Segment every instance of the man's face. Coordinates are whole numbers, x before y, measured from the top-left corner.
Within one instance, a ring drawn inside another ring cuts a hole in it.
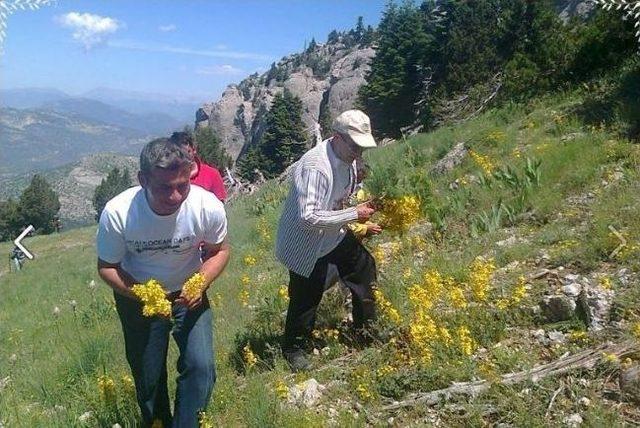
[[[139,178],[141,184],[147,192],[147,199],[153,211],[160,215],[168,215],[176,212],[187,197],[190,190],[190,179],[191,167],[185,167],[178,170],[170,170],[159,168],[154,168],[148,176],[140,173]]]
[[[356,159],[361,158],[363,153],[364,149],[356,144],[351,138],[345,135],[341,135],[341,139],[343,143],[342,145],[344,149],[344,153],[348,159],[346,159],[350,162]]]
[[[194,160],[197,154],[197,150],[195,146],[195,145],[188,144],[182,146],[185,150]]]

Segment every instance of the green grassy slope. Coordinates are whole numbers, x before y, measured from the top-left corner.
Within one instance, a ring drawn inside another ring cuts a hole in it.
[[[580,94],[565,94],[524,107],[508,107],[486,113],[471,121],[395,143],[367,154],[371,169],[366,188],[375,193],[389,196],[416,195],[423,200],[421,218],[402,235],[388,232],[366,243],[379,261],[379,289],[388,305],[381,310],[381,339],[368,349],[355,348],[348,342],[342,293],[336,289],[326,295],[319,313],[314,370],[294,376],[289,373],[277,347],[287,301],[280,291],[287,281],[286,271],[273,258],[273,241],[281,203],[287,188],[270,182],[256,194],[236,201],[229,208],[232,262],[208,294],[214,305],[216,357],[219,379],[204,422],[211,426],[407,426],[506,423],[522,426],[560,425],[567,415],[578,413],[592,426],[622,424],[639,419],[634,406],[605,395],[622,362],[604,360],[592,370],[510,387],[495,385],[474,400],[452,400],[432,407],[418,406],[391,412],[382,408],[415,392],[444,388],[452,383],[477,379],[495,380],[502,374],[526,369],[607,340],[620,341],[630,337],[639,317],[637,283],[632,273],[638,270],[639,148],[602,127],[584,124],[575,113],[584,100]],[[28,245],[39,256],[19,274],[7,273],[8,257],[0,270],[0,421],[7,426],[103,426],[135,424],[137,415],[132,393],[123,377],[128,374],[119,324],[108,288],[99,281],[95,271],[94,226],[52,236],[29,238]],[[599,333],[590,332],[578,317],[562,323],[549,324],[534,308],[542,295],[560,286],[550,276],[527,280],[542,269],[590,277],[594,286],[613,290],[615,321]],[[299,383],[312,377],[325,386],[318,404],[310,408],[287,405],[285,396]],[[445,175],[429,175],[430,168],[458,142],[463,142],[475,153]],[[540,329],[566,332],[565,343],[548,344],[532,339],[531,332]],[[613,260],[608,257],[618,244],[609,226],[624,234],[629,243]],[[113,396],[101,394],[97,378],[103,374],[113,381]],[[503,171],[501,178],[489,178],[483,167]],[[77,418],[89,410],[93,414],[83,423]],[[8,254],[9,245],[1,244],[0,254]],[[551,407],[549,401],[562,384]],[[174,346],[169,357],[175,362]]]

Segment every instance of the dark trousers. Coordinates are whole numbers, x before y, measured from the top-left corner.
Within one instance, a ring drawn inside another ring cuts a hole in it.
[[[309,336],[314,327],[316,318],[316,312],[322,298],[327,274],[328,264],[336,265],[342,282],[349,288],[352,294],[354,329],[359,330],[375,319],[375,303],[372,288],[376,280],[376,271],[375,260],[362,244],[350,231],[345,236],[338,246],[328,254],[318,259],[310,276],[306,278],[290,270],[289,295],[290,299],[284,333],[283,348],[285,352],[301,347],[303,340]]]
[[[141,304],[118,294],[114,294],[118,313],[121,321],[125,342],[126,355],[135,382],[137,397],[145,426],[150,426],[156,418],[163,422],[163,427],[198,428],[198,412],[206,408],[216,379],[213,352],[212,314],[208,300],[204,299],[203,305],[194,310],[188,311],[186,307],[174,304],[171,311],[175,322],[159,317],[143,317]],[[172,334],[180,352],[177,364],[178,374],[175,407],[175,413],[172,418],[167,383],[167,354],[170,334]]]

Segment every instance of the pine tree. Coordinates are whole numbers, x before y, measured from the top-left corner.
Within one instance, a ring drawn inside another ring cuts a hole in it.
[[[302,120],[302,101],[285,88],[283,93],[277,94],[274,99],[271,108],[267,113],[265,119],[265,131],[257,145],[248,151],[239,162],[239,171],[241,176],[250,180],[255,180],[254,168],[260,170],[266,178],[272,178],[280,174],[290,165],[299,159],[306,150],[308,139]]]
[[[361,87],[359,94],[359,103],[370,116],[376,134],[398,136],[401,128],[415,122],[415,106],[422,84],[422,72],[420,66],[424,63],[423,58],[432,41],[425,32],[420,11],[409,2],[399,6],[394,3],[389,3],[378,28],[378,48],[371,64],[371,69],[367,77],[367,84]]]
[[[126,168],[121,172],[116,166],[108,173],[107,177],[102,179],[101,183],[95,188],[93,199],[93,206],[96,212],[96,221],[98,221],[103,210],[107,202],[111,199],[130,187],[131,187],[131,180],[129,172]]]
[[[226,167],[230,167],[232,163],[232,159],[227,153],[221,142],[210,127],[204,127],[198,129],[195,134],[195,140],[198,150],[198,156],[207,164],[215,166],[217,169],[222,170]]]
[[[0,203],[0,242],[15,239],[19,234],[24,223],[20,215],[18,202],[11,198],[6,201]]]
[[[276,95],[271,108],[267,114],[265,130],[259,146],[260,150],[264,156],[273,161],[273,166],[271,170],[264,170],[265,176],[269,178],[276,176],[301,157],[306,150],[308,137],[305,131],[302,119],[302,101],[285,88],[284,93]]]
[[[38,232],[47,234],[54,231],[53,221],[57,214],[60,208],[60,204],[58,196],[45,179],[37,173],[32,179],[29,186],[24,190],[20,197],[18,207],[20,215],[25,224],[32,224]]]

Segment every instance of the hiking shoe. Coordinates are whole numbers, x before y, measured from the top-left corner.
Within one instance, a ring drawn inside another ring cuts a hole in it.
[[[293,373],[306,370],[310,368],[311,363],[307,357],[305,352],[301,349],[296,349],[292,350],[284,351],[283,354],[291,369]]]

